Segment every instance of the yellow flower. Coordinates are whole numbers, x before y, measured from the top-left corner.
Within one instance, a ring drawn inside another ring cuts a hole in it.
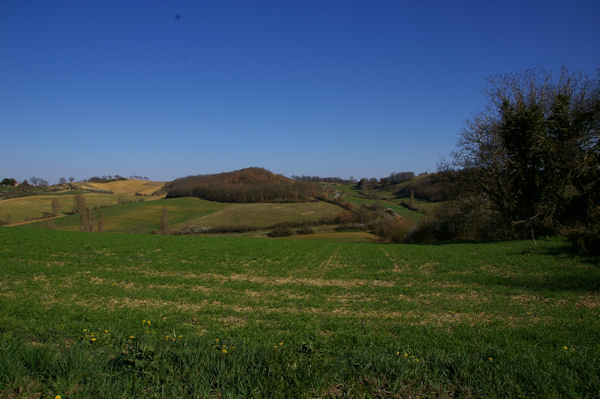
[[[142,319],[142,323],[146,323],[146,322],[145,318],[143,321]]]
[[[97,338],[93,337],[91,339],[92,342],[96,341],[96,339]]]
[[[273,347],[277,349],[279,347],[276,345]]]
[[[408,357],[408,355],[405,351],[404,356],[404,357]]]
[[[567,346],[563,346],[564,351],[565,350],[568,350],[568,347]]]
[[[488,360],[491,361],[493,360],[493,357],[489,357]]]
[[[54,399],[61,399],[61,396],[60,395],[56,395]]]
[[[88,330],[87,329],[83,329],[83,332],[87,332]]]
[[[400,352],[396,352],[396,355],[399,356]]]
[[[283,346],[285,344],[283,342],[279,342],[279,346]]]
[[[128,338],[133,339],[136,337],[132,335]]]
[[[151,323],[149,319],[146,323],[148,324],[146,325],[151,325]]]
[[[104,333],[108,333],[109,331],[105,329],[104,332]]]
[[[222,353],[227,353],[228,352],[227,349],[222,349]]]

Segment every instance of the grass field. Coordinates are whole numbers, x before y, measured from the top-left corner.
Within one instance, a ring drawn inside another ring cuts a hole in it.
[[[349,202],[355,205],[359,206],[363,204],[378,204],[385,208],[389,208],[401,216],[413,220],[418,221],[425,216],[422,213],[410,210],[399,204],[391,201],[379,199],[374,199],[362,198],[354,196],[346,196],[345,199]]]
[[[83,183],[78,183],[84,188],[89,188],[93,189],[113,192],[115,194],[121,194],[134,195],[138,193],[146,195],[150,195],[159,190],[164,186],[164,182],[147,181],[127,179],[128,180],[118,180],[105,183],[97,183],[93,182]]]
[[[237,228],[250,227],[260,229],[268,228],[279,223],[314,223],[324,220],[331,220],[344,211],[341,207],[324,202],[307,202],[305,203],[262,203],[240,204],[230,204],[219,211],[196,219],[183,222],[173,226],[173,228],[180,228],[187,225],[204,226],[215,228]]]
[[[413,245],[357,244],[299,240],[105,234],[0,227],[0,397],[123,398],[224,397],[597,397],[600,392],[600,260],[572,255],[561,241],[516,242],[487,244]]]
[[[58,199],[61,207],[61,213],[66,213],[71,212],[74,208],[74,193],[62,193],[50,195],[38,195],[14,198],[0,201],[0,219],[4,219],[8,215],[11,223],[19,222],[29,219],[37,219],[42,217],[45,212],[51,213],[52,209],[52,198]],[[133,200],[133,197],[123,197],[119,195],[113,194],[84,193],[88,206],[95,207],[112,205],[118,203],[119,198]]]
[[[102,209],[104,216],[104,228],[106,232],[148,233],[159,230],[162,208],[166,207],[169,222],[172,226],[184,221],[200,217],[222,209],[228,205],[196,198],[188,197],[184,198],[165,199],[153,201],[146,201],[123,204],[107,207]],[[53,220],[54,228],[59,230],[76,231],[80,229],[80,214],[74,214]],[[26,225],[31,228],[47,228],[47,223],[42,221]],[[96,222],[99,218],[97,209],[94,213]]]

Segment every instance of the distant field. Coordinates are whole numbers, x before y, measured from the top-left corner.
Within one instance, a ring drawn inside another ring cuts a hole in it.
[[[425,216],[422,213],[410,210],[399,204],[395,202],[386,200],[376,199],[361,198],[353,196],[346,196],[345,199],[349,202],[358,206],[365,204],[378,204],[385,208],[389,208],[400,215],[407,218],[413,220],[418,221]]]
[[[202,226],[214,228],[222,228],[253,227],[258,229],[267,228],[279,223],[313,223],[325,219],[333,219],[343,211],[343,209],[335,205],[323,202],[309,202],[305,203],[263,203],[241,204],[232,204],[217,212],[199,218],[174,225],[173,228],[181,228],[187,225]]]
[[[367,232],[324,232],[322,233],[317,233],[304,235],[300,234],[279,238],[281,239],[304,240],[323,240],[335,242],[350,242],[355,243],[362,242],[367,243],[380,241],[381,237],[375,235]]]
[[[366,397],[370,398],[423,397],[597,397],[600,390],[600,271],[597,258],[582,258],[569,254],[567,245],[558,241],[517,242],[488,244],[419,245],[350,244],[303,240],[131,235],[67,232],[0,227],[0,397],[88,398],[233,397]]]
[[[99,190],[110,191],[116,194],[125,194],[134,195],[138,193],[146,195],[150,195],[160,189],[164,186],[164,182],[146,181],[129,179],[127,180],[119,180],[106,183],[96,183],[92,182],[86,183],[81,183],[82,187],[88,187]]]
[[[200,217],[222,209],[228,205],[189,197],[185,198],[165,199],[154,201],[146,201],[122,204],[101,209],[104,215],[104,228],[106,232],[123,232],[146,233],[159,230],[162,208],[166,206],[169,225],[176,225],[184,221]],[[55,229],[75,231],[80,228],[80,214],[75,214],[52,220]],[[47,228],[47,223],[44,221],[26,225],[31,228]],[[97,209],[94,213],[96,224],[99,216]]]
[[[0,201],[0,220],[9,216],[11,223],[22,221],[28,219],[34,219],[41,218],[45,212],[51,213],[52,209],[51,204],[53,198],[57,198],[61,206],[61,213],[71,212],[74,207],[74,194],[61,193],[54,195],[38,195],[9,199]],[[112,205],[118,202],[120,196],[115,194],[107,194],[85,193],[84,195],[89,207],[95,207]]]

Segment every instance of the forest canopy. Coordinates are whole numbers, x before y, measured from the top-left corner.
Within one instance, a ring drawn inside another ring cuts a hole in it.
[[[305,181],[295,181],[284,176],[273,173],[263,168],[252,167],[231,172],[216,174],[190,176],[174,180],[165,186],[168,198],[192,196],[209,200],[223,202],[249,203],[258,202],[301,202],[311,200],[323,193],[319,184]]]

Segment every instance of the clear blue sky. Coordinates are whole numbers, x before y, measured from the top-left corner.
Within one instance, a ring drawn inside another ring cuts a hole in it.
[[[161,181],[192,174],[228,171],[256,165],[287,175],[382,177],[393,171],[434,171],[438,161],[453,150],[463,123],[484,107],[485,78],[494,73],[515,72],[535,66],[557,71],[561,65],[593,75],[600,64],[600,1],[590,1],[306,1],[170,1],[164,0],[120,1],[1,0],[0,11],[0,177],[28,178],[36,175],[53,183],[62,176],[80,179],[103,174],[142,175]]]

